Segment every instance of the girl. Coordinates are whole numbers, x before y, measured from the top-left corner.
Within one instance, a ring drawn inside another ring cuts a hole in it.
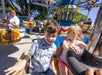
[[[62,63],[63,63],[68,66],[66,59],[66,55],[67,51],[71,49],[71,51],[72,49],[75,53],[80,54],[84,51],[82,50],[87,46],[84,42],[80,41],[82,40],[82,36],[81,29],[79,26],[75,26],[73,25],[68,28],[67,37],[63,42],[63,51],[60,57]],[[64,70],[63,66],[64,68],[63,64],[60,63],[60,74],[62,75],[68,75],[66,74],[65,74]],[[63,69],[62,70],[62,68],[63,68]],[[61,73],[62,73],[63,74],[61,74]]]
[[[98,57],[94,56],[91,52],[90,54],[90,49],[93,50],[102,50],[102,35],[101,37],[102,33],[100,30],[98,31],[93,32],[93,34],[91,38],[90,37],[91,41],[93,37],[95,38],[94,39],[94,40],[90,42],[88,43],[88,47],[86,48],[84,52],[81,56],[77,54],[75,54],[77,53],[72,50],[67,51],[67,55],[66,53],[67,59],[66,57],[69,66],[71,70],[73,73],[73,74],[78,75],[102,75],[102,59],[101,58],[97,56]],[[97,35],[94,36],[94,34],[98,34],[99,36],[95,36]],[[97,39],[97,43],[96,40],[96,38]],[[96,48],[91,48],[94,47]],[[96,33],[97,32],[99,33]],[[97,38],[98,37],[98,40]]]

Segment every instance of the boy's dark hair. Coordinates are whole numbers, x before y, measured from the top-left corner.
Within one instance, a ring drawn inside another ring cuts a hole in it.
[[[45,31],[47,31],[49,33],[54,34],[52,33],[58,32],[59,35],[60,28],[59,23],[57,21],[53,20],[47,20],[46,24],[45,25]]]

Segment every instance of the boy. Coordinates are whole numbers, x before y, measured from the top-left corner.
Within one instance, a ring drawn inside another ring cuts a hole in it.
[[[32,45],[28,55],[27,54],[26,60],[22,60],[24,61],[17,65],[12,66],[14,67],[8,68],[9,69],[5,70],[6,74],[7,75],[11,74],[14,75],[21,70],[22,70],[27,62],[28,61],[30,60],[29,71],[30,74],[33,75],[55,75],[54,73],[50,68],[51,60],[53,56],[56,51],[56,45],[54,44],[54,40],[55,41],[57,36],[59,32],[59,25],[56,21],[52,20],[48,20],[45,27],[45,37],[41,39],[35,40]]]

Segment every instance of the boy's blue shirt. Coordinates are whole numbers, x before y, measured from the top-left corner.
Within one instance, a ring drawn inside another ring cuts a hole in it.
[[[53,55],[55,54],[56,50],[57,49],[55,44],[53,42],[51,45],[47,44],[45,40],[44,39],[45,38],[35,40],[34,41],[33,43],[30,50],[30,54],[32,58],[31,57],[29,71],[30,73],[35,72],[45,72],[50,66],[51,60]]]

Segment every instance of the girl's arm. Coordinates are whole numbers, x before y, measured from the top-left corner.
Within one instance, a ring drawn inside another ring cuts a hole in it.
[[[67,40],[64,40],[63,43],[63,48],[66,50],[72,50],[76,53],[80,53],[80,48],[73,43],[69,45],[67,44]]]
[[[63,44],[64,45],[62,45],[64,49],[67,49],[68,51],[69,47],[66,39],[65,41],[64,39]]]

